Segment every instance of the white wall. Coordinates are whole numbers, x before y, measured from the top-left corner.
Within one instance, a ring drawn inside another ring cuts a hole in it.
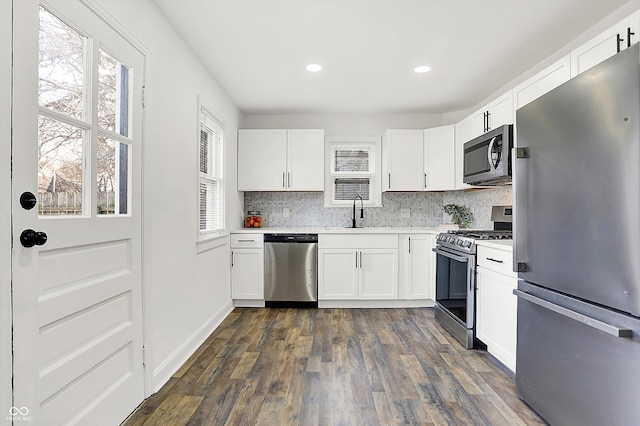
[[[224,91],[204,68],[150,1],[92,0],[105,10],[140,43],[148,53],[147,74],[144,176],[145,256],[145,283],[147,287],[145,340],[148,347],[147,362],[152,372],[148,391],[155,391],[165,382],[232,309],[229,284],[229,255],[228,236],[198,248],[196,244],[198,212],[198,95],[225,127],[227,224],[238,224],[242,215],[242,196],[236,190],[236,137],[240,114]]]
[[[11,404],[11,307],[10,299],[11,295],[10,289],[11,281],[10,267],[11,257],[11,159],[11,77],[11,33],[12,29],[11,14],[11,0],[0,0],[0,422],[8,415]]]
[[[325,136],[381,136],[384,130],[393,128],[408,129],[423,129],[440,126],[443,118],[438,114],[311,114],[259,114],[257,115],[245,115],[240,124],[240,128],[320,128],[325,129]]]

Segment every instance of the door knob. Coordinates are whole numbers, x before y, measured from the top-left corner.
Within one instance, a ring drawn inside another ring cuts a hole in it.
[[[35,231],[31,229],[27,229],[21,232],[20,241],[23,247],[29,248],[35,245],[41,246],[45,244],[48,238],[46,232]]]
[[[23,209],[27,210],[31,210],[37,203],[37,199],[35,195],[33,193],[26,191],[21,194],[20,199],[20,204]]]

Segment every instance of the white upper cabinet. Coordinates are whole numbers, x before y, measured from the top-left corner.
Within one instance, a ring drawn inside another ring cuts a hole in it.
[[[455,189],[464,189],[471,187],[463,182],[464,152],[464,143],[465,143],[499,126],[507,124],[513,124],[514,120],[513,99],[513,91],[511,90],[472,114],[460,122],[455,125]]]
[[[287,158],[288,182],[287,189],[293,191],[324,191],[324,175],[325,171],[324,162],[324,130],[310,129],[287,130],[288,140],[288,160]]]
[[[424,161],[425,189],[429,191],[438,191],[451,190],[455,189],[455,126],[449,125],[424,130]]]
[[[424,130],[386,130],[383,139],[383,183],[385,191],[431,191],[450,190],[454,189],[454,155],[455,151],[454,126],[450,125]]]
[[[285,175],[287,163],[287,130],[276,129],[274,130],[238,130],[238,190],[243,191],[285,191]]]
[[[513,92],[514,107],[514,111],[520,108],[548,92],[557,87],[571,78],[571,63],[570,56],[568,55],[546,68],[515,88]]]
[[[421,191],[425,189],[423,163],[424,149],[423,130],[406,130],[394,129],[392,130],[385,130],[383,137],[383,187],[385,191]]]
[[[485,132],[506,124],[513,124],[514,120],[513,111],[513,92],[509,91],[492,102],[487,107],[487,111],[489,112],[488,119],[488,125]]]
[[[583,45],[571,52],[571,73],[572,77],[581,73],[628,47],[639,40],[638,33],[640,29],[639,25],[640,21],[640,13],[637,12],[606,30]]]
[[[320,129],[287,130],[283,129],[240,129],[238,133],[238,190],[243,191],[324,191],[324,131]]]

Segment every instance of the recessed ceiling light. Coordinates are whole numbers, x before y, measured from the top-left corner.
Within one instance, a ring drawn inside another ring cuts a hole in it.
[[[415,72],[418,73],[425,73],[431,70],[431,68],[430,66],[422,65],[424,66],[419,66],[414,69]]]
[[[322,68],[322,66],[318,64],[310,64],[306,66],[306,69],[311,72],[317,72],[321,70]]]

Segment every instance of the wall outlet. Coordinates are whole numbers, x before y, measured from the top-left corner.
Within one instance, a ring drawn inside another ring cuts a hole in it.
[[[410,218],[410,208],[401,208],[400,210],[400,214],[401,218]]]
[[[285,218],[290,216],[290,212],[289,208],[285,208],[287,207],[283,208],[283,212],[282,214],[284,218],[285,216]]]

